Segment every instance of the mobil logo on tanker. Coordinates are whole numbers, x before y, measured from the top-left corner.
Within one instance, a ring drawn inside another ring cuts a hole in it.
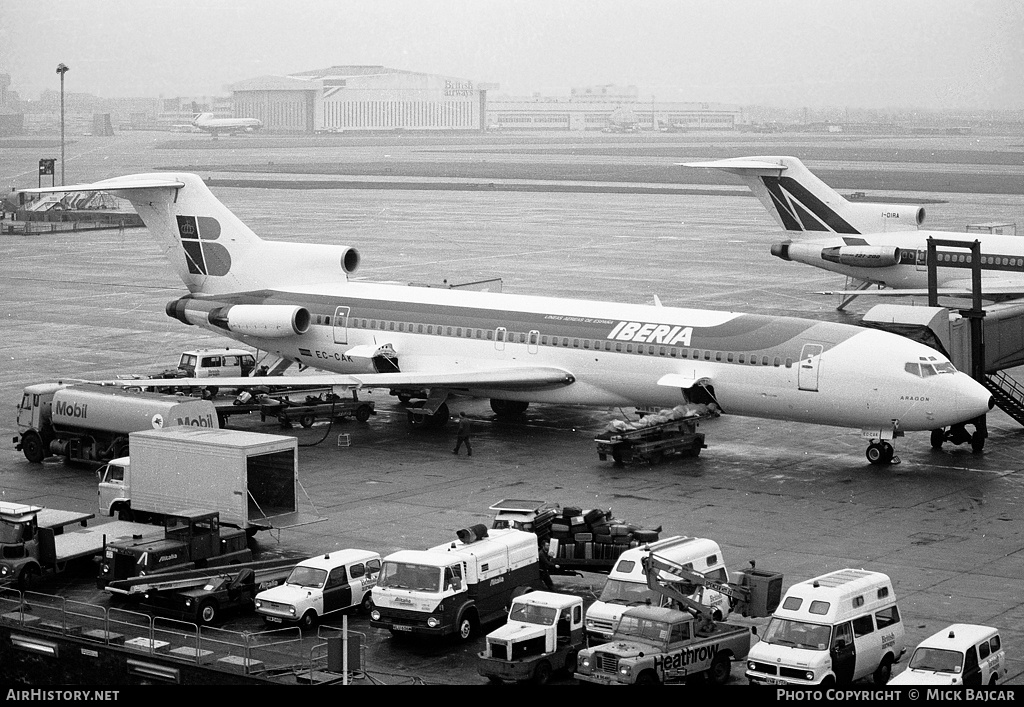
[[[189,426],[205,428],[214,428],[218,427],[212,414],[205,414],[207,415],[186,416],[174,418],[176,426]]]
[[[79,404],[79,402],[58,400],[53,404],[53,413],[58,416],[85,419],[88,417],[87,409],[89,404]]]

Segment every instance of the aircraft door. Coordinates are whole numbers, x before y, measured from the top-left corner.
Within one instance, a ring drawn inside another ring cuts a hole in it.
[[[818,391],[818,382],[820,358],[823,352],[823,346],[819,344],[805,344],[802,349],[798,372],[798,390],[813,391]]]
[[[920,249],[916,251],[916,261],[915,263],[917,271],[927,271],[927,250]]]
[[[538,351],[540,335],[538,330],[531,330],[528,335],[527,344],[528,342],[528,352],[535,355]]]
[[[350,308],[346,306],[340,306],[336,308],[333,328],[334,332],[334,342],[337,344],[347,344],[347,326]]]
[[[495,347],[497,351],[504,351],[507,333],[507,329],[504,327],[498,327],[495,331]]]

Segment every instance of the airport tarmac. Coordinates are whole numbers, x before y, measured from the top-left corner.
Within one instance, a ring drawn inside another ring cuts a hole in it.
[[[300,478],[311,505],[327,520],[260,538],[263,547],[314,553],[348,546],[390,551],[426,547],[454,537],[455,530],[490,519],[487,507],[501,498],[534,498],[587,508],[610,508],[618,518],[669,533],[709,537],[718,541],[732,570],[756,559],[758,567],[784,573],[786,585],[847,566],[888,572],[900,600],[909,647],[951,622],[983,623],[1003,629],[1012,684],[1024,684],[1024,532],[1024,429],[997,409],[989,417],[989,441],[980,456],[965,447],[931,450],[927,433],[910,433],[896,445],[901,463],[887,468],[868,465],[859,431],[725,416],[701,424],[709,446],[698,458],[619,468],[598,459],[593,439],[612,418],[635,417],[632,411],[532,406],[521,422],[497,422],[485,400],[453,403],[476,421],[473,458],[451,455],[454,429],[433,433],[408,428],[404,409],[393,397],[376,393],[378,415],[365,424],[353,421],[285,431],[300,438]],[[658,296],[664,304],[855,321],[871,304],[861,299],[846,314],[835,312],[836,299],[812,294],[843,284],[835,276],[771,258],[767,248],[782,237],[756,200],[743,195],[715,196],[370,190],[283,190],[216,188],[217,196],[263,238],[348,244],[362,252],[361,278],[439,285],[500,276],[504,291],[644,303]],[[179,351],[199,345],[230,345],[230,341],[169,319],[163,305],[184,291],[144,228],[93,232],[0,237],[0,357],[0,402],[8,441],[14,434],[14,409],[25,383],[159,371],[175,363]],[[483,641],[437,647],[396,642],[357,616],[351,627],[367,635],[366,680],[379,683],[480,684],[473,661]],[[0,449],[0,499],[79,511],[95,511],[96,487],[92,470],[52,460],[34,466],[9,444]],[[208,158],[211,152],[148,151],[142,136],[81,140],[68,154],[76,182]],[[929,209],[929,226],[961,231],[967,223],[1018,219],[1024,196],[950,194]],[[28,172],[19,185],[33,186],[35,155],[7,152],[0,156],[0,177]],[[58,580],[48,587],[81,601],[107,601],[89,582]],[[219,176],[215,159],[254,160],[260,156],[256,141],[215,153],[204,176]],[[555,579],[558,587],[585,595],[601,591],[602,575]],[[278,433],[277,426],[232,417],[243,428]],[[228,627],[261,631],[254,617]],[[745,684],[741,666],[734,666],[732,683]],[[351,446],[338,447],[337,435],[350,434]]]

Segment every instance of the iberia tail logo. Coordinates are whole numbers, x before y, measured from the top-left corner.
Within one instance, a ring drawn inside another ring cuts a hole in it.
[[[177,215],[176,219],[181,243],[184,251],[189,274],[219,276],[225,275],[230,271],[231,259],[228,251],[223,245],[214,242],[221,236],[220,224],[216,219],[209,217],[198,217]]]

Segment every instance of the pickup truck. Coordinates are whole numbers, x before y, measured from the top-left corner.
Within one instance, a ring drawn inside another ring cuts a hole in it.
[[[698,622],[690,612],[664,607],[642,606],[629,609],[623,613],[611,641],[579,652],[577,670],[574,676],[578,681],[601,684],[659,684],[678,683],[694,677],[706,675],[711,682],[717,685],[725,684],[729,680],[732,661],[744,660],[750,650],[752,631],[747,627],[721,622]]]

